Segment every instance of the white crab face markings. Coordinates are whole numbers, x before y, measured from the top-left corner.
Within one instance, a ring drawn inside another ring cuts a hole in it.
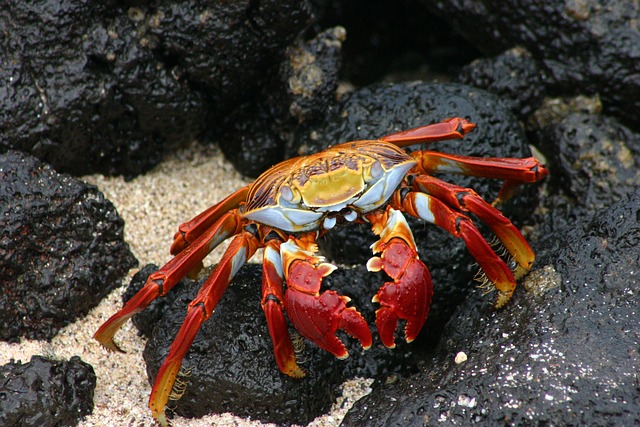
[[[348,211],[343,214],[343,216],[348,222],[352,222],[356,220],[354,219],[357,219],[358,215],[356,212],[352,211]]]
[[[275,205],[277,206],[264,208],[248,212],[244,214],[245,218],[279,229],[290,232],[297,232],[308,231],[317,228],[317,224],[323,217],[325,213],[297,208],[289,208]]]

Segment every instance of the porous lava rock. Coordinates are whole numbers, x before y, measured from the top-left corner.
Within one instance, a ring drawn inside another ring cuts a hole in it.
[[[566,94],[601,95],[605,113],[616,116],[628,126],[638,129],[640,118],[640,32],[638,24],[638,5],[624,0],[559,2],[552,0],[525,2],[513,0],[422,0],[423,4],[450,24],[477,49],[490,56],[497,55],[508,49],[518,46],[527,49],[541,66],[547,77],[547,86],[554,91]]]
[[[34,355],[28,363],[10,362],[0,367],[0,426],[40,426],[44,427],[65,426],[73,426],[93,411],[93,399],[96,382],[96,377],[92,367],[76,356],[67,361],[58,361]]]
[[[413,426],[432,424],[451,426],[478,424],[537,425],[601,425],[605,424],[632,425],[640,421],[640,406],[637,389],[637,367],[640,363],[640,328],[638,324],[639,301],[637,295],[640,284],[637,268],[640,261],[640,192],[636,190],[611,206],[597,211],[590,219],[546,240],[539,252],[539,261],[511,302],[502,310],[494,311],[484,303],[479,292],[474,292],[449,323],[434,357],[425,363],[425,372],[391,386],[381,386],[355,404],[343,421],[344,426],[378,425]],[[460,352],[466,353],[467,361],[456,365],[453,357]]]
[[[145,2],[133,6],[115,0],[97,3],[74,0],[39,2],[10,1],[0,11],[0,29],[4,35],[0,40],[0,79],[7,84],[0,85],[0,153],[12,149],[29,153],[52,165],[56,170],[79,175],[91,173],[120,174],[131,177],[147,170],[159,162],[167,151],[204,135],[209,123],[219,120],[248,96],[265,84],[271,71],[278,67],[286,48],[313,19],[313,6],[307,1],[263,1],[203,2],[194,0]]]
[[[301,353],[302,366],[308,373],[303,380],[290,378],[279,372],[275,362],[271,340],[260,302],[261,266],[249,264],[242,268],[222,298],[211,316],[202,326],[183,361],[178,381],[188,384],[180,400],[168,402],[178,415],[196,417],[212,413],[232,412],[236,415],[284,425],[307,423],[319,415],[327,412],[337,396],[337,390],[343,378],[339,370],[331,369],[330,362],[333,357],[314,346],[300,344],[296,346]],[[144,356],[150,381],[152,383],[185,317],[188,303],[194,298],[203,281],[195,282],[189,281],[166,309],[145,348]]]
[[[20,336],[32,339],[50,339],[62,328],[95,307],[103,297],[118,286],[122,278],[137,262],[123,238],[124,223],[111,202],[95,187],[70,176],[58,173],[32,156],[18,152],[11,151],[0,155],[0,290],[0,340],[17,341]]]

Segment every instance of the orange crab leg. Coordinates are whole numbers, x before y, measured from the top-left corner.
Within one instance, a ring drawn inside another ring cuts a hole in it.
[[[416,170],[423,174],[432,175],[436,173],[450,173],[506,180],[494,204],[507,200],[513,196],[521,183],[534,183],[546,177],[550,172],[534,157],[520,159],[512,158],[485,158],[456,155],[424,150],[411,153],[412,157],[417,161]]]
[[[300,378],[305,375],[304,371],[297,365],[295,353],[284,315],[284,295],[283,286],[284,274],[282,268],[282,262],[280,254],[280,240],[272,239],[267,242],[264,251],[262,285],[262,298],[261,305],[264,311],[273,345],[276,362],[281,372],[295,378]]]
[[[284,297],[284,305],[289,318],[297,330],[304,336],[325,350],[342,359],[348,357],[348,352],[344,344],[335,334],[338,329],[342,329],[350,335],[360,340],[363,348],[368,349],[372,344],[372,338],[370,330],[362,315],[353,307],[345,306],[351,299],[334,291],[328,290],[320,294],[322,279],[334,271],[336,267],[330,264],[323,262],[323,258],[315,255],[317,248],[315,241],[315,233],[308,233],[297,238],[292,237],[280,246],[284,275],[288,287]]]
[[[169,252],[173,255],[176,255],[203,233],[225,213],[239,207],[241,203],[245,201],[249,190],[250,184],[233,193],[218,203],[208,208],[189,221],[180,225],[174,236],[174,241]]]
[[[528,243],[516,227],[498,210],[485,201],[473,190],[448,183],[427,175],[421,175],[414,178],[413,185],[417,190],[433,196],[455,209],[464,212],[472,212],[483,222],[488,225],[505,247],[517,264],[514,274],[515,279],[519,279],[531,269],[535,256]]]
[[[168,355],[159,369],[150,397],[149,406],[155,419],[162,425],[168,425],[164,409],[167,403],[184,356],[191,345],[202,323],[210,317],[215,307],[234,276],[259,247],[260,243],[254,234],[245,231],[234,238],[221,259],[203,285],[196,297],[188,306],[187,315],[170,348]]]
[[[416,338],[423,326],[428,314],[433,294],[433,288],[430,274],[426,266],[419,260],[413,236],[405,219],[401,212],[392,208],[388,208],[384,211],[375,211],[366,215],[367,220],[371,222],[374,233],[380,236],[380,240],[372,245],[372,252],[381,254],[371,258],[367,263],[368,271],[378,271],[383,270],[393,280],[382,285],[372,301],[378,303],[382,306],[376,311],[376,323],[380,337],[384,345],[390,348],[395,347],[394,337],[399,319],[405,319],[406,323],[404,332],[406,341],[411,342]]]
[[[391,203],[394,208],[399,209],[413,216],[437,225],[456,237],[463,239],[469,251],[478,263],[490,282],[494,284],[499,293],[495,305],[498,308],[502,306],[511,298],[516,285],[514,275],[504,261],[498,256],[484,239],[469,217],[453,210],[440,200],[427,194],[416,192],[409,192],[403,196],[397,191]]]
[[[399,132],[384,136],[380,140],[392,143],[400,147],[404,147],[420,143],[433,142],[443,140],[462,138],[467,133],[474,129],[476,125],[462,118],[451,118],[441,122],[404,131]]]
[[[94,338],[106,348],[113,351],[122,351],[113,340],[114,335],[125,322],[135,314],[147,307],[154,299],[167,293],[185,276],[199,266],[206,255],[224,240],[240,231],[243,221],[239,213],[235,210],[223,215],[204,233],[198,236],[198,238],[161,268],[149,276],[143,288],[139,291],[116,313],[109,318],[94,334]]]

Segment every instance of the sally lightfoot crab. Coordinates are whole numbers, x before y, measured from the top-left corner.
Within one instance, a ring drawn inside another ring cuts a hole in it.
[[[354,141],[333,146],[322,152],[281,162],[264,173],[253,183],[237,191],[178,228],[171,250],[174,258],[150,276],[142,289],[98,329],[94,337],[108,349],[120,351],[113,338],[122,324],[156,298],[165,294],[186,275],[198,272],[206,255],[224,240],[233,237],[230,245],[188,308],[186,317],[155,380],[149,403],[154,418],[162,425],[168,424],[164,411],[183,359],[202,323],[209,318],[228,285],[241,267],[260,248],[264,249],[261,303],[272,339],[276,364],[285,375],[299,378],[305,375],[297,363],[285,316],[303,336],[340,359],[349,356],[346,347],[335,334],[339,329],[358,339],[365,349],[372,345],[372,335],[367,323],[347,297],[331,290],[322,290],[322,280],[336,268],[317,255],[316,239],[336,226],[356,222],[369,224],[379,239],[371,246],[374,256],[366,264],[370,271],[384,271],[390,278],[374,295],[373,302],[379,304],[375,320],[382,344],[392,348],[399,320],[405,321],[404,338],[409,342],[415,339],[427,318],[433,292],[430,272],[418,256],[412,233],[405,219],[406,214],[434,224],[463,240],[489,282],[497,290],[496,307],[501,307],[511,298],[518,279],[529,271],[534,260],[534,254],[520,232],[494,205],[512,196],[518,184],[537,182],[549,173],[535,158],[482,158],[454,155],[424,150],[407,153],[401,147],[418,143],[461,138],[476,126],[460,117],[438,123],[388,135],[377,140]],[[505,180],[494,204],[489,204],[472,190],[444,182],[432,175],[443,172]],[[506,249],[508,261],[503,260],[484,239],[473,222],[472,215],[486,224]]]

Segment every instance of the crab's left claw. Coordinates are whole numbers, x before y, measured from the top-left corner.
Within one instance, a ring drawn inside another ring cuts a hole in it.
[[[378,271],[383,270],[393,280],[384,284],[373,298],[373,302],[378,302],[382,306],[376,312],[376,323],[380,337],[384,345],[390,348],[395,347],[394,337],[399,318],[406,320],[405,331],[405,338],[407,342],[413,341],[421,330],[427,317],[433,294],[433,288],[430,274],[426,266],[419,260],[411,232],[403,216],[399,211],[390,208],[386,212],[370,214],[368,218],[372,223],[374,232],[382,237],[372,246],[373,252],[382,254],[372,257],[367,264],[367,268],[371,271]]]
[[[295,328],[304,336],[320,347],[342,359],[348,357],[348,352],[344,344],[335,334],[340,329],[359,340],[364,348],[368,349],[372,344],[372,336],[366,321],[354,307],[347,307],[348,297],[339,295],[337,292],[328,290],[320,294],[322,279],[335,270],[335,266],[322,262],[323,258],[315,255],[316,249],[315,243],[297,239],[292,238],[281,245],[281,254],[288,288],[284,296],[284,305],[288,316]]]

